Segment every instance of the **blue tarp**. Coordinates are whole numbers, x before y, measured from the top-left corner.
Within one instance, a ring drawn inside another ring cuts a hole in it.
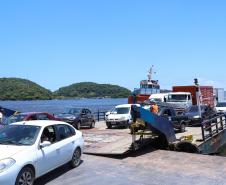
[[[148,125],[149,123],[150,128],[153,128],[153,131],[156,130],[163,134],[166,138],[169,144],[170,143],[176,141],[176,138],[172,122],[171,123],[168,119],[158,115],[154,114],[148,110],[141,107],[140,110],[140,115],[141,119],[143,119]]]

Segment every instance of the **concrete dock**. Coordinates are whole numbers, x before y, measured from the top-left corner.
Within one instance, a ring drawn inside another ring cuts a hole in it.
[[[130,148],[132,142],[132,138],[130,134],[130,130],[128,129],[117,128],[107,129],[106,125],[104,121],[103,121],[96,123],[96,128],[92,129],[82,129],[85,141],[85,151],[83,151],[87,154],[114,154],[118,155],[127,153]]]

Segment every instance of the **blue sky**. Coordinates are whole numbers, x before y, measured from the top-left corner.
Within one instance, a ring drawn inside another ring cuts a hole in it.
[[[199,78],[200,84],[226,88],[226,1],[214,0],[154,0],[74,0],[42,0],[36,1],[26,0],[0,1],[0,60],[1,68],[0,77],[19,77],[29,79],[51,90],[56,90],[60,87],[78,82],[87,81],[116,84],[132,89],[138,86],[140,80],[145,79],[149,67],[154,64],[156,73],[154,78],[158,79],[162,88],[170,89],[172,85],[191,85],[195,77]]]

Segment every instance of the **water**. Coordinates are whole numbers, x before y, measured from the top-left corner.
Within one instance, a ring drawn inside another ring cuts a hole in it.
[[[53,114],[57,114],[62,112],[66,109],[64,108],[73,107],[83,107],[88,108],[92,111],[95,112],[99,110],[102,111],[107,111],[111,109],[115,106],[120,104],[124,104],[128,103],[126,98],[113,99],[107,98],[109,99],[80,99],[60,100],[43,100],[23,101],[0,101],[0,106],[14,110],[16,110],[22,112],[48,112]]]

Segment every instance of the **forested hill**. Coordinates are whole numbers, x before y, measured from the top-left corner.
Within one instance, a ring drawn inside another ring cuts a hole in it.
[[[116,85],[104,84],[99,84],[91,82],[80,82],[82,83],[77,83],[64,87],[60,88],[59,90],[54,93],[57,97],[68,98],[88,98],[99,97],[103,98],[107,97],[112,98],[125,98],[129,96],[131,92],[127,89]]]
[[[63,87],[56,91],[52,92],[37,84],[31,81],[25,79],[17,78],[0,78],[0,100],[47,100],[56,98],[60,99],[69,98],[107,98],[105,97],[114,98],[125,98],[129,96],[130,92],[128,89],[116,85],[104,84],[99,84],[90,82],[86,82],[76,83],[69,86]]]
[[[51,99],[53,98],[52,93],[52,92],[46,89],[35,83],[25,79],[15,78],[0,78],[0,100],[33,100],[40,99],[44,100]]]

